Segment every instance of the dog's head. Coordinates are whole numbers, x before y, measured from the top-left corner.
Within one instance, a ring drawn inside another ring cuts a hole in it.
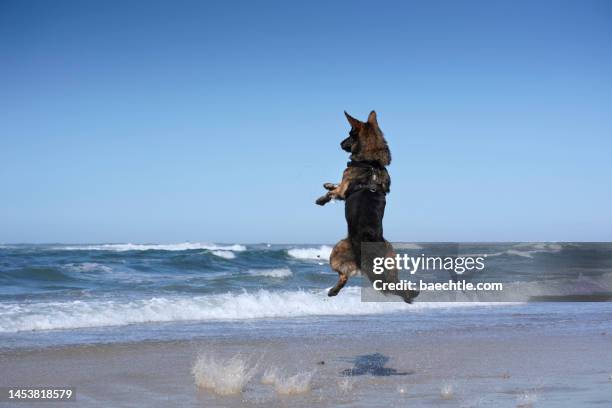
[[[377,161],[383,166],[389,165],[391,161],[391,155],[386,141],[381,130],[378,125],[375,110],[370,113],[366,122],[362,122],[352,117],[345,110],[345,114],[351,126],[351,129],[347,138],[341,142],[341,148],[351,154],[351,159],[357,161]]]

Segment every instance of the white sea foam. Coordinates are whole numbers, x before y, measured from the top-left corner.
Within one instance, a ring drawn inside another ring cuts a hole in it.
[[[411,243],[394,243],[391,245],[395,248],[393,249],[411,249],[416,250],[423,249],[423,247],[417,244]]]
[[[81,263],[73,263],[64,265],[64,268],[72,272],[77,272],[84,275],[78,276],[98,280],[109,280],[115,282],[138,284],[149,282],[155,279],[150,273],[132,269],[124,265],[112,267],[107,265],[93,262],[85,262]],[[156,278],[177,278],[177,274],[168,275],[161,273],[157,273]]]
[[[240,393],[256,372],[256,366],[243,356],[239,355],[234,356],[228,359],[221,359],[205,354],[201,354],[196,360],[192,368],[192,372],[196,385],[201,388],[208,389],[220,395],[228,395]]]
[[[0,303],[0,332],[6,332],[112,326],[120,326],[138,323],[185,321],[210,321],[333,315],[358,315],[377,314],[401,311],[413,313],[430,309],[445,309],[457,307],[472,307],[484,305],[474,302],[458,302],[454,303],[432,302],[419,302],[409,305],[402,302],[361,302],[360,287],[349,287],[344,289],[340,296],[331,299],[327,297],[326,290],[314,292],[297,290],[291,291],[275,291],[261,290],[254,292],[230,293],[199,296],[156,297],[133,300],[120,299],[112,300],[93,299],[56,302]]]
[[[277,375],[274,384],[275,391],[279,394],[284,395],[295,395],[308,392],[311,388],[311,381],[315,371],[310,371],[308,372],[303,372],[290,376],[283,377]]]
[[[541,242],[537,242],[539,243],[520,243],[513,245],[516,247],[520,247],[534,250],[551,251],[558,251],[562,249],[562,245],[557,243]]]
[[[317,248],[294,248],[287,251],[290,256],[298,259],[313,260],[329,260],[333,248],[328,246],[324,245]]]
[[[288,277],[292,275],[292,271],[288,268],[279,268],[275,269],[252,269],[248,271],[249,274],[255,276],[259,276],[277,278],[284,278]]]
[[[112,268],[106,265],[101,264],[92,262],[86,262],[82,263],[76,263],[66,264],[65,267],[70,270],[80,272],[96,272],[98,271],[108,273],[112,272]]]
[[[59,247],[56,249],[71,250],[89,250],[112,251],[118,252],[133,251],[143,251],[150,250],[171,251],[198,250],[197,249],[214,251],[218,250],[223,251],[246,251],[246,246],[237,244],[229,245],[221,245],[206,243],[201,243],[183,242],[185,243],[167,244],[135,244],[131,243],[117,244],[81,245]]]
[[[529,258],[533,258],[533,255],[537,253],[556,253],[562,251],[562,245],[558,244],[550,243],[525,243],[515,245],[515,247],[520,248],[524,248],[524,250],[511,249],[505,252],[511,255],[515,255],[524,257]]]
[[[533,258],[533,255],[537,253],[556,253],[560,252],[563,248],[561,244],[547,243],[522,243],[518,244],[515,244],[512,249],[494,253],[487,253],[486,256],[489,257],[495,257],[503,255],[512,255],[521,257],[526,258]],[[484,254],[473,254],[471,255],[462,255],[465,256],[481,256]]]
[[[216,256],[227,259],[233,259],[237,256],[234,253],[234,252],[226,250],[213,250],[211,253]]]

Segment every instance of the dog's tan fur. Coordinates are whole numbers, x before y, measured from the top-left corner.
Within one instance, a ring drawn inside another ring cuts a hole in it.
[[[351,153],[351,160],[360,161],[378,161],[381,166],[388,166],[391,162],[391,154],[387,143],[381,130],[378,125],[376,112],[372,111],[368,117],[367,122],[362,122],[352,117],[345,112],[347,118],[353,129],[358,130],[359,144]]]
[[[357,131],[358,142],[352,146],[350,159],[354,161],[361,161],[378,162],[383,169],[378,172],[379,182],[385,187],[385,193],[389,193],[390,179],[388,172],[383,168],[391,163],[391,155],[388,145],[380,128],[379,128],[375,111],[371,111],[367,122],[362,122],[354,118],[345,112],[347,118],[352,127],[352,131]],[[348,167],[344,170],[342,179],[340,184],[326,183],[322,186],[329,191],[316,202],[319,204],[323,204],[333,199],[344,200],[349,187],[354,183],[363,178],[369,176],[369,170],[357,167]]]
[[[378,256],[395,257],[395,253],[391,244],[382,237],[382,218],[384,214],[384,196],[390,191],[390,178],[386,168],[391,162],[391,154],[383,134],[378,125],[376,113],[372,110],[366,122],[361,122],[344,112],[351,126],[350,136],[341,143],[342,149],[351,153],[351,162],[344,171],[340,184],[325,183],[323,187],[329,191],[317,200],[317,204],[323,205],[333,199],[345,200],[350,195],[345,206],[345,212],[349,226],[349,236],[335,245],[330,256],[330,267],[339,274],[338,282],[328,292],[328,296],[336,296],[345,285],[350,277],[360,273],[361,257],[361,244],[371,242],[384,244],[376,250]],[[387,270],[384,276],[376,276],[365,266],[364,270],[371,282],[380,279],[387,282],[398,282],[398,273],[397,269]],[[399,296],[407,302],[411,302],[418,292],[389,292]],[[362,195],[368,190],[378,198]],[[371,211],[364,213],[363,206]],[[365,261],[369,266],[371,258]],[[362,214],[367,214],[366,219],[362,218]]]

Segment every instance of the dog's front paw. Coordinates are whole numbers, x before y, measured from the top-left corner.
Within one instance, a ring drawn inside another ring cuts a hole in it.
[[[329,195],[325,195],[320,197],[314,202],[318,205],[323,206],[332,199],[330,198],[332,197],[327,196]]]
[[[336,187],[337,189],[337,185],[332,183],[326,183],[322,185],[325,189],[330,190],[330,191],[335,189]]]

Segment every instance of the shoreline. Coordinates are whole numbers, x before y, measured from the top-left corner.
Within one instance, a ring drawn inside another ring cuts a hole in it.
[[[611,402],[612,384],[609,377],[612,373],[612,332],[610,323],[589,323],[581,327],[565,327],[561,316],[551,318],[552,325],[529,326],[533,316],[517,310],[510,311],[511,320],[491,322],[460,328],[433,326],[429,328],[418,328],[405,316],[353,317],[320,322],[310,318],[291,323],[281,329],[258,330],[251,325],[245,324],[190,340],[144,341],[78,345],[28,349],[0,350],[0,386],[51,385],[76,387],[77,406],[91,407],[102,406],[160,407],[165,406],[272,406],[340,406],[355,407],[378,405],[441,406],[552,407],[599,406]],[[196,386],[191,370],[198,356],[203,353],[221,361],[237,356],[257,366],[241,394],[223,396]],[[285,379],[301,372],[312,375],[306,390],[294,395],[282,395],[274,385],[262,384],[262,376],[270,368],[277,368]],[[252,331],[258,332],[254,338],[247,335]],[[458,319],[470,317],[460,313]]]

